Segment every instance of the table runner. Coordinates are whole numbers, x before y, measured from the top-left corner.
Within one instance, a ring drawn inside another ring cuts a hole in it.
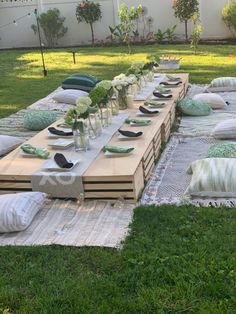
[[[42,168],[43,166],[39,169],[32,175],[31,182],[33,191],[37,191],[44,192],[49,194],[53,197],[60,198],[83,198],[84,192],[83,186],[82,177],[85,172],[98,155],[105,144],[106,145],[108,143],[114,134],[121,126],[124,122],[125,119],[129,117],[130,113],[121,113],[113,118],[113,123],[107,127],[103,129],[102,135],[94,140],[90,140],[90,149],[86,152],[81,151],[79,152],[75,152],[74,147],[68,150],[63,151],[63,153],[67,159],[72,159],[77,158],[80,160],[79,164],[74,167],[72,171],[64,172],[55,172],[43,171]]]
[[[162,82],[165,79],[166,75],[164,74],[154,74],[156,75],[160,75],[157,77],[154,76],[154,80],[150,82],[149,80],[146,84],[146,86],[142,87],[141,91],[138,93],[134,99],[135,101],[139,101],[146,100],[150,97],[155,89],[155,87],[159,85],[161,81]]]

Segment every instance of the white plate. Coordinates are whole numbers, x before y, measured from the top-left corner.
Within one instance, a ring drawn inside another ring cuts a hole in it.
[[[141,135],[137,137],[131,137],[125,136],[121,134],[118,134],[118,139],[123,140],[135,140],[139,139],[142,135]]]
[[[151,98],[151,99],[156,100],[172,100],[173,98],[174,97],[170,94],[165,94],[165,96],[171,95],[172,97],[171,98],[161,97],[157,97],[153,95]]]
[[[153,106],[151,105],[146,105],[146,107],[147,107],[151,109],[157,108],[156,109],[156,110],[160,110],[159,111],[166,106],[166,103],[163,103],[163,105],[159,107],[158,107],[154,105]],[[160,104],[162,104],[161,101]]]
[[[139,116],[150,116],[151,117],[159,114],[159,112],[154,112],[155,111],[159,109],[149,109],[150,112],[153,111],[153,113],[148,114],[150,113],[145,113],[144,113],[140,111],[136,112],[136,115]]]
[[[60,168],[54,160],[54,159],[47,160],[43,165],[42,164],[41,170],[48,171],[52,171],[67,172],[72,170],[80,161],[78,158],[72,158],[70,159],[65,156],[68,161],[68,162],[72,162],[74,164],[72,168],[68,169],[69,168]]]
[[[69,136],[66,136],[53,134],[48,131],[47,136],[47,138],[53,138],[51,139],[56,138],[69,138],[69,139],[73,137],[73,135]],[[65,129],[62,131],[67,132],[71,132],[71,129]]]
[[[22,149],[20,153],[22,157],[31,158],[37,158],[44,159],[34,154],[25,153]],[[50,158],[50,155],[49,155],[47,159]],[[45,150],[47,149],[42,149]]]
[[[74,141],[70,139],[64,139],[60,138],[52,142],[49,142],[48,145],[53,148],[66,149],[69,147],[71,147],[74,143]]]

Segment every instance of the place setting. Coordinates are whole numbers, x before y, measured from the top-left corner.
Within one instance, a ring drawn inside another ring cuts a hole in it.
[[[143,134],[143,132],[139,131],[136,132],[132,131],[123,130],[119,129],[118,132],[118,139],[121,140],[136,140],[140,138]]]
[[[73,170],[75,166],[77,166],[80,161],[80,159],[78,159],[78,157],[67,158],[66,156],[61,153],[56,153],[53,158],[48,160],[42,165],[41,170],[46,171],[63,172],[67,172]]]
[[[134,148],[135,147],[129,146],[109,146],[107,145],[103,147],[102,151],[104,152],[104,156],[109,157],[124,157],[129,155],[133,152]]]
[[[156,109],[148,109],[142,106],[139,106],[139,109],[136,113],[137,116],[154,116],[158,114],[159,114],[160,111]]]

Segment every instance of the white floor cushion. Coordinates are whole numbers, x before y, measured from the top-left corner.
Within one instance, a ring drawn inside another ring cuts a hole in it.
[[[67,89],[62,91],[61,91],[54,94],[52,98],[56,101],[60,103],[62,103],[74,105],[76,104],[76,100],[84,96],[88,96],[88,93],[84,91],[80,90]]]
[[[225,120],[217,124],[212,133],[213,137],[217,139],[236,139],[236,119],[227,119],[229,120]]]
[[[0,135],[0,156],[2,156],[6,154],[14,149],[18,146],[23,143],[23,140],[19,139],[21,138],[10,136],[4,135]]]
[[[47,194],[39,192],[27,192],[23,193],[15,194],[0,195],[0,233],[20,231],[25,229],[29,226],[33,219],[36,214],[42,206],[46,198]]]
[[[187,172],[190,174],[192,173],[192,178],[190,184],[187,189],[185,193],[186,194],[191,196],[200,194],[201,196],[218,197],[236,197],[236,158],[208,158],[206,159],[198,160],[192,163]]]
[[[202,93],[194,96],[193,99],[196,100],[200,101],[204,103],[206,103],[213,109],[223,109],[227,108],[227,106],[223,98],[219,95],[211,93]]]

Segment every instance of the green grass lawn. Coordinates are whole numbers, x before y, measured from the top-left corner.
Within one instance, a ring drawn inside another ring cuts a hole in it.
[[[29,105],[41,98],[46,96],[57,87],[60,85],[61,81],[69,75],[76,72],[84,72],[93,74],[101,78],[110,79],[121,72],[125,72],[133,60],[145,60],[148,55],[155,53],[170,55],[176,55],[182,58],[181,63],[181,72],[190,72],[190,80],[194,83],[209,83],[213,78],[221,76],[236,76],[236,61],[235,46],[227,45],[200,45],[198,54],[194,55],[188,45],[150,45],[148,46],[135,46],[134,51],[132,55],[127,55],[127,47],[78,48],[76,58],[77,62],[74,66],[72,59],[72,55],[69,49],[50,50],[45,52],[45,60],[48,73],[48,77],[44,78],[42,74],[41,57],[39,51],[35,50],[0,51],[0,71],[1,75],[0,86],[0,117],[4,117]]]
[[[130,235],[125,242],[122,250],[98,248],[75,248],[55,246],[43,247],[0,247],[0,313],[21,313],[27,314],[42,313],[46,314],[129,313],[148,313],[167,314],[190,313],[209,314],[235,313],[236,303],[236,291],[235,287],[236,277],[236,261],[235,246],[236,214],[235,209],[179,207],[171,206],[144,206],[136,209]],[[208,83],[214,78],[220,76],[236,76],[236,65],[235,46],[200,46],[200,52],[196,57],[186,45],[153,45],[151,46],[136,46],[134,55],[124,54],[125,47],[100,48],[78,48],[77,65],[72,64],[72,56],[67,49],[46,52],[45,57],[49,77],[43,78],[39,52],[25,50],[0,52],[0,116],[4,117],[31,104],[54,90],[66,76],[76,72],[87,72],[108,79],[126,70],[132,60],[144,60],[148,54],[158,52],[162,54],[175,54],[183,58],[181,71],[189,72],[191,83]]]
[[[125,242],[122,250],[95,248],[40,247],[36,248],[6,247],[0,249],[1,270],[0,281],[0,308],[4,309],[9,308],[10,313],[48,313],[52,314],[79,313],[98,313],[102,314],[115,313],[202,313],[210,314],[235,313],[236,302],[235,285],[236,278],[235,265],[235,244],[236,216],[235,209],[224,209],[163,206],[159,207],[137,207],[132,228],[132,232]]]

